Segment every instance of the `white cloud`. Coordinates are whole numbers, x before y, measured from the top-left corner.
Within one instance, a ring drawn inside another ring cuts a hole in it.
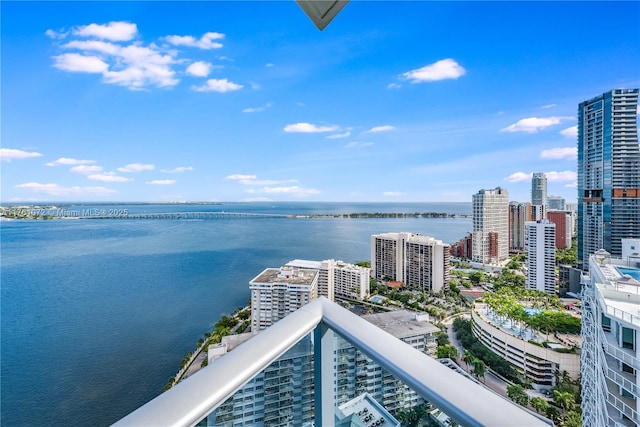
[[[303,123],[289,124],[284,127],[284,131],[288,133],[314,133],[333,132],[339,130],[339,127],[335,125],[329,125],[319,126],[308,123],[301,122]]]
[[[346,138],[350,136],[351,134],[351,132],[349,131],[345,131],[347,132],[336,134],[334,134],[327,136],[327,139],[335,139]]]
[[[530,181],[532,177],[532,173],[517,172],[510,175],[506,178],[505,177],[505,181],[513,183],[519,182]]]
[[[127,41],[133,39],[137,33],[137,26],[135,23],[123,22],[124,21],[117,22],[113,21],[105,25],[93,24],[78,27],[73,30],[73,34],[82,37],[92,37],[114,41]]]
[[[386,87],[389,89],[397,89],[401,88],[401,85],[396,83],[391,83]]]
[[[577,157],[577,147],[563,147],[561,148],[554,148],[542,151],[540,157],[550,159],[564,159],[575,160]]]
[[[389,125],[384,125],[382,126],[377,126],[372,128],[367,131],[363,132],[366,133],[376,133],[394,130],[397,129],[393,126]]]
[[[365,147],[374,145],[374,143],[372,142],[362,142],[354,141],[347,144],[346,144],[345,148],[350,148]]]
[[[54,161],[46,163],[46,166],[57,166],[64,165],[68,166],[79,165],[83,165],[92,164],[96,162],[93,160],[84,160],[69,158],[62,157]]]
[[[157,180],[147,181],[146,183],[150,185],[167,185],[174,184],[175,182],[175,180],[170,179],[167,179],[163,180]]]
[[[154,170],[155,166],[152,164],[147,164],[133,163],[117,169],[120,172],[126,172],[124,173],[133,172],[138,172]]]
[[[261,89],[261,85],[257,83],[253,82],[250,82],[251,87],[253,90],[257,90]]]
[[[75,166],[70,169],[71,172],[86,175],[94,174],[95,173],[103,171],[103,167],[95,165],[77,165],[79,166]]]
[[[212,69],[212,64],[204,61],[198,61],[189,65],[186,70],[186,73],[190,75],[200,77],[204,77],[208,76]]]
[[[125,28],[136,32],[135,24],[121,23],[114,23],[130,25],[112,25],[107,26],[85,26],[83,31],[76,30],[73,34],[80,35],[93,31],[97,33],[101,31],[106,35],[111,34],[112,36],[98,37],[110,41],[96,40],[72,40],[60,47],[65,49],[78,51],[54,56],[54,67],[69,72],[76,72],[97,73],[101,74],[105,83],[124,86],[134,90],[139,90],[151,85],[159,87],[168,87],[177,85],[179,80],[174,77],[176,73],[171,67],[178,62],[174,58],[179,52],[171,51],[164,53],[153,43],[147,46],[137,42],[126,45],[116,44],[111,41],[127,41],[133,37],[125,37]]]
[[[260,112],[264,111],[269,108],[274,104],[271,103],[267,103],[259,107],[254,107],[246,108],[241,111],[244,113],[251,113]]]
[[[260,189],[250,189],[244,190],[248,193],[281,194],[289,194],[299,196],[305,196],[322,193],[321,191],[316,189],[310,188],[306,188],[298,186],[291,186],[287,187],[264,187]]]
[[[180,81],[174,78],[175,72],[171,69],[174,59],[169,55],[164,55],[155,49],[147,47],[133,45],[129,45],[120,49],[115,60],[115,64],[122,63],[125,68],[107,71],[103,75],[105,82],[125,86],[131,89],[139,89],[148,85],[155,85],[159,87],[175,86]]]
[[[163,54],[154,46],[146,47],[135,44],[123,46],[108,42],[92,40],[75,40],[63,45],[64,48],[81,50],[84,54],[74,53],[67,53],[53,57],[55,61],[54,67],[71,72],[85,72],[102,74],[104,83],[120,85],[131,89],[138,90],[150,85],[161,87],[175,86],[179,81],[175,77],[175,72],[170,67],[176,62],[170,54]],[[101,56],[88,55],[88,52],[98,52]]]
[[[264,65],[266,66],[265,67],[269,68],[274,66],[274,64],[272,63],[268,63]]]
[[[181,173],[194,170],[194,168],[190,166],[186,167],[178,167],[171,169],[167,170],[165,169],[161,170],[162,172],[167,173]]]
[[[68,49],[76,49],[86,51],[94,51],[109,55],[116,55],[121,50],[121,46],[113,43],[95,40],[73,40],[61,46]]]
[[[552,108],[556,106],[557,105],[553,103],[551,104],[547,104],[540,107],[542,109],[547,109]]]
[[[563,136],[574,139],[576,139],[578,135],[578,132],[577,125],[573,126],[565,129],[559,132],[563,135]]]
[[[201,86],[197,86],[193,85],[192,89],[199,92],[210,92],[212,91],[222,93],[226,93],[224,92],[239,90],[243,88],[243,85],[238,84],[231,82],[226,79],[209,79],[205,84]]]
[[[39,157],[43,155],[38,152],[30,152],[18,149],[0,148],[0,161],[4,161],[9,162],[12,160],[24,159],[28,158]]]
[[[185,46],[198,48],[206,50],[223,48],[223,44],[213,41],[223,39],[226,35],[215,32],[207,32],[199,39],[189,35],[185,36],[174,35],[166,36],[164,39],[171,44],[177,46]]]
[[[111,172],[106,172],[108,173],[100,174],[91,174],[87,176],[88,179],[100,181],[105,182],[126,182],[131,181],[131,179],[126,177],[115,175],[115,174]]]
[[[15,187],[29,189],[37,193],[41,193],[53,196],[67,196],[90,195],[102,195],[115,193],[117,191],[103,187],[81,187],[77,186],[69,187],[61,187],[56,184],[43,184],[35,182],[29,182],[31,183],[20,184]]]
[[[230,180],[247,180],[256,179],[257,177],[258,176],[254,175],[234,174],[226,177],[225,179]]]
[[[230,180],[234,180],[238,181],[241,185],[266,186],[279,185],[281,184],[297,182],[298,181],[294,179],[286,180],[258,180],[256,175],[249,175],[236,174],[225,177],[225,179]]]
[[[418,69],[413,70],[403,73],[402,77],[411,81],[411,83],[417,83],[437,81],[447,79],[456,79],[466,74],[466,70],[454,60],[449,58],[448,59],[444,59]]]
[[[567,117],[550,117],[544,118],[532,117],[519,120],[519,121],[500,130],[502,132],[520,132],[535,133],[544,128],[555,125],[559,124],[562,120],[571,119]]]
[[[385,191],[387,192],[383,192],[383,195],[387,197],[396,197],[405,195],[405,193],[396,191]]]
[[[103,73],[107,71],[109,66],[100,57],[94,56],[87,56],[75,53],[66,53],[61,55],[55,56],[52,58],[55,60],[54,67],[65,71],[74,72],[99,73]]]
[[[50,29],[45,30],[45,35],[53,39],[61,39],[65,38],[68,34],[68,32],[61,31],[57,31]]]
[[[563,171],[559,172],[555,171],[551,171],[547,172],[544,172],[549,182],[573,182],[577,180],[577,173],[574,171]],[[513,183],[530,181],[532,177],[532,173],[516,172],[505,178],[505,182],[506,181]]]
[[[545,172],[548,182],[568,182],[566,181],[572,182],[577,181],[577,173],[574,171],[563,171],[559,172],[555,171]]]

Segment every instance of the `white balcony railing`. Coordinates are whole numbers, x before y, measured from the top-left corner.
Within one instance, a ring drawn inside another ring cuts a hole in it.
[[[548,426],[551,422],[513,403],[481,385],[471,381],[377,327],[324,298],[319,298],[279,321],[215,362],[172,388],[117,422],[115,426],[193,426],[222,404],[245,384],[308,334],[314,333],[315,426],[333,426],[335,405],[334,395],[333,332],[337,333],[425,399],[443,411],[460,424],[467,426]]]

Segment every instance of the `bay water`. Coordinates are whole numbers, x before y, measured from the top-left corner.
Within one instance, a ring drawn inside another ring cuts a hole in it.
[[[6,426],[103,426],[111,424],[161,393],[168,379],[176,373],[181,360],[221,316],[247,304],[249,297],[249,281],[266,268],[281,266],[293,259],[322,260],[332,258],[350,262],[370,259],[370,235],[385,232],[413,232],[435,237],[451,244],[472,228],[471,218],[304,218],[250,217],[233,219],[181,220],[141,219],[16,220],[0,222],[0,313],[1,425]],[[470,203],[263,203],[146,205],[112,205],[107,208],[127,209],[129,213],[172,212],[235,212],[298,215],[392,212],[406,213],[423,212],[471,213]],[[97,206],[66,206],[66,209],[105,209]]]

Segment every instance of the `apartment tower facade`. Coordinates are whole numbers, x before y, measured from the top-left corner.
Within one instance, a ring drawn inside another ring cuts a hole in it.
[[[318,297],[318,280],[319,272],[315,270],[298,269],[291,267],[283,267],[279,268],[267,268],[250,282],[251,302],[251,330],[254,335],[270,326],[294,311]]]
[[[495,189],[483,189],[472,196],[473,214],[473,255],[472,260],[476,262],[487,264],[496,264],[508,257],[509,249],[509,227],[508,222],[509,218],[508,195],[508,190],[497,186]]]
[[[615,89],[578,104],[578,264],[584,270],[588,269],[589,256],[600,249],[604,249],[614,256],[621,256],[621,238],[640,238],[640,147],[638,143],[637,114],[639,89]]]
[[[525,227],[525,222],[533,220],[532,214],[531,203],[521,203],[513,201],[509,203],[509,250],[515,252],[521,252],[526,250],[525,241],[526,236]]]
[[[300,260],[296,259],[287,263],[286,266],[290,267],[313,270],[317,270],[319,274],[318,279],[318,296],[326,296],[330,301],[334,301],[335,297],[350,299],[363,300],[369,295],[370,277],[370,269],[353,264],[333,259],[321,261]]]
[[[526,260],[527,272],[526,285],[527,289],[540,291],[552,294],[556,294],[555,273],[555,241],[556,225],[548,220],[526,222],[527,248],[527,256]]]
[[[531,183],[531,203],[534,207],[535,217],[532,219],[536,221],[538,220],[545,219],[547,200],[547,178],[545,174],[540,172],[541,173],[533,173]]]
[[[582,426],[640,426],[640,319],[638,315],[640,305],[640,260],[623,253],[621,257],[614,257],[602,248],[590,256],[589,276],[583,284],[581,373],[582,393]]]
[[[373,277],[378,280],[390,280],[399,281],[411,288],[423,291],[437,293],[449,287],[450,262],[450,246],[432,237],[409,233],[384,233],[371,236],[371,269]]]

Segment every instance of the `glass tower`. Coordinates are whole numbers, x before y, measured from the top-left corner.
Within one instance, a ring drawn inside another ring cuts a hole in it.
[[[580,103],[578,110],[578,264],[584,270],[588,269],[589,256],[602,248],[616,257],[621,255],[621,238],[640,237],[640,147],[638,143],[637,120],[637,110],[639,89],[616,89]]]

